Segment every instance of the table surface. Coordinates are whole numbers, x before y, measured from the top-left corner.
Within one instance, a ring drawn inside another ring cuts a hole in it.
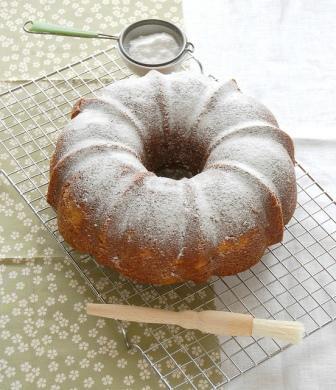
[[[336,133],[332,130],[335,121],[336,81],[334,70],[336,47],[335,39],[336,25],[332,20],[336,10],[336,3],[331,0],[316,2],[312,0],[291,2],[262,0],[258,2],[213,0],[210,4],[199,0],[183,0],[185,27],[189,38],[196,46],[196,55],[202,62],[207,72],[222,80],[235,78],[243,91],[257,98],[271,108],[282,126],[295,140],[297,158],[332,196],[336,199]],[[157,379],[141,356],[129,354],[124,348],[122,338],[114,324],[85,317],[84,303],[93,297],[71,268],[61,251],[8,186],[2,183],[0,215],[1,270],[4,274],[2,295],[6,297],[7,311],[1,316],[2,336],[6,346],[5,359],[0,358],[0,377],[9,388],[43,388],[44,383],[49,384],[48,376],[54,378],[54,388],[129,388],[142,389],[158,388]],[[301,345],[293,347],[230,383],[227,388],[267,389],[271,386],[275,389],[334,389],[336,385],[336,373],[334,369],[336,358],[336,324],[332,324],[308,338]],[[71,297],[63,297],[62,290],[69,279],[64,279],[64,274],[72,278]],[[23,278],[30,271],[35,277],[30,285]],[[171,7],[179,7],[179,2],[166,1]],[[100,340],[100,350],[96,350],[94,340]],[[43,16],[50,14],[51,10],[44,10],[41,1]],[[127,8],[133,8],[129,1],[123,0]],[[22,254],[19,259],[13,259],[19,250]],[[24,340],[28,337],[33,338],[30,345]],[[29,9],[19,20],[29,15]],[[90,2],[83,1],[85,9]],[[179,14],[179,10],[173,9],[173,13]],[[3,162],[6,156],[0,152]],[[36,333],[30,327],[33,322]],[[80,333],[80,339],[73,336]],[[12,76],[17,69],[12,68]],[[95,357],[95,349],[99,356]]]

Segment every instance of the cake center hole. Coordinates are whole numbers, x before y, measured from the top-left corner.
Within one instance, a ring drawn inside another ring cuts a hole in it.
[[[170,166],[172,167],[163,167],[157,170],[156,171],[155,173],[157,176],[170,178],[172,179],[179,180],[183,178],[190,178],[194,176],[193,172],[190,170],[184,167],[174,166]]]
[[[167,140],[163,137],[150,140],[147,146],[146,164],[145,165],[148,170],[160,177],[166,177],[171,179],[178,180],[185,178],[191,178],[202,171],[204,163],[204,145],[200,143],[197,139],[192,139],[187,135],[186,140],[184,137],[185,134],[182,129],[168,135]]]

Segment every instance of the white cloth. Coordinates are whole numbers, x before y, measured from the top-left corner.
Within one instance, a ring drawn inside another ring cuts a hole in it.
[[[278,119],[281,127],[296,137],[307,138],[325,138],[336,137],[334,129],[336,114],[336,78],[335,74],[336,54],[336,2],[332,0],[257,0],[214,0],[205,2],[201,0],[184,0],[185,23],[189,40],[195,44],[195,54],[203,63],[206,71],[222,79],[235,78],[243,91],[257,98],[270,107]]]
[[[297,160],[303,165],[331,196],[336,200],[336,93],[336,1],[332,0],[249,0],[214,0],[206,2],[202,0],[184,0],[184,14],[187,37],[196,47],[195,56],[201,60],[207,73],[212,74],[223,81],[234,77],[243,92],[255,97],[268,106],[278,119],[281,128],[290,134],[295,140]],[[336,389],[336,322],[306,338],[301,345],[292,347],[235,380],[227,386],[230,390],[237,389],[261,390],[265,389],[280,390],[302,389],[309,390],[317,389],[326,390]]]

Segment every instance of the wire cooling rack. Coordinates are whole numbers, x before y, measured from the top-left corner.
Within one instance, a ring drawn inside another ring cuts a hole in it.
[[[100,88],[114,81],[132,76],[118,58],[115,48],[111,48],[45,76],[25,84],[0,95],[0,145],[11,157],[9,167],[3,172],[27,203],[67,252],[74,265],[97,296],[101,302],[115,302],[181,310],[213,309],[249,313],[260,318],[293,319],[303,321],[307,336],[332,321],[336,316],[336,205],[314,179],[298,163],[296,167],[298,190],[298,203],[295,215],[286,228],[283,242],[273,246],[267,250],[260,263],[245,272],[229,277],[213,277],[208,283],[198,284],[190,282],[178,285],[161,287],[135,283],[109,269],[100,266],[90,257],[76,252],[66,244],[58,232],[55,213],[46,202],[45,196],[49,178],[49,158],[54,149],[59,131],[69,119],[69,113],[76,100],[83,96],[92,95]],[[160,325],[140,325],[119,322],[120,328],[125,338],[126,346],[139,349],[168,388],[190,389],[221,388],[224,384],[283,350],[289,345],[269,339],[246,337],[218,337],[192,330],[185,330],[176,326]],[[131,335],[136,335],[140,328],[147,338],[143,345],[134,341]]]

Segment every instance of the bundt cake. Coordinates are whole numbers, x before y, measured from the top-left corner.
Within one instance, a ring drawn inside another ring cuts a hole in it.
[[[296,188],[293,143],[289,136],[278,128],[277,121],[268,109],[253,99],[242,94],[234,80],[222,84],[204,76],[183,72],[166,75],[151,70],[145,77],[119,81],[101,90],[99,98],[79,100],[72,110],[72,119],[59,137],[51,162],[48,201],[57,212],[59,230],[65,240],[77,250],[91,254],[102,264],[113,268],[128,277],[143,283],[170,284],[190,280],[204,283],[211,275],[225,276],[245,270],[258,262],[267,246],[281,241],[285,224],[291,219],[296,205]]]

